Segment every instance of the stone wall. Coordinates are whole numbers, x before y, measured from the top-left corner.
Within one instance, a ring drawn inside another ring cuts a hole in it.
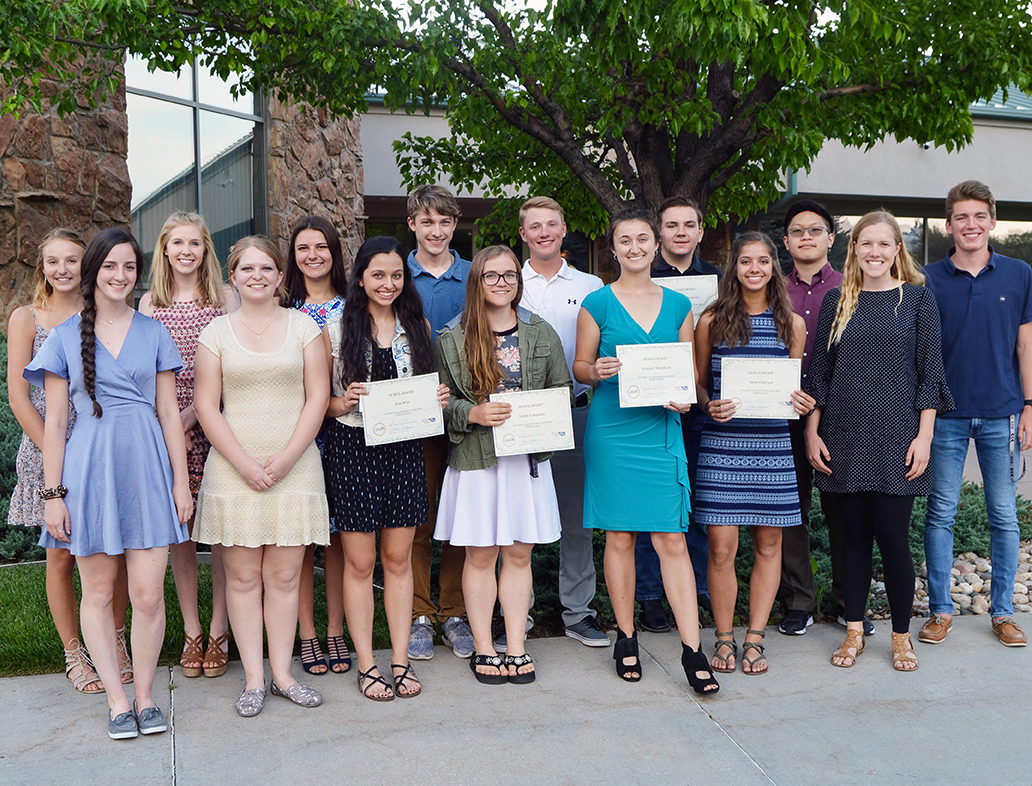
[[[127,166],[127,120],[124,88],[110,98],[106,105],[92,109],[84,102],[75,113],[62,118],[44,102],[42,114],[26,112],[19,117],[0,115],[0,304],[1,329],[6,332],[8,316],[14,308],[29,301],[32,294],[32,272],[40,240],[52,227],[65,226],[78,230],[87,239],[99,229],[114,225],[129,227],[132,189]],[[54,94],[54,83],[41,82],[44,97]]]
[[[268,136],[269,146],[268,183],[269,235],[280,241],[285,253],[293,225],[306,215],[315,214],[327,219],[336,227],[341,237],[345,262],[349,265],[364,238],[362,161],[359,120],[331,119],[323,111],[270,99]]]

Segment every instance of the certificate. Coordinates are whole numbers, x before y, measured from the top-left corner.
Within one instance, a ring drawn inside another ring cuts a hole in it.
[[[488,399],[492,402],[509,403],[512,407],[511,416],[501,425],[492,428],[496,456],[505,456],[567,450],[575,448],[569,388],[564,387],[539,390],[491,394]]]
[[[622,365],[618,373],[619,403],[621,408],[666,405],[672,401],[680,404],[695,403],[697,399],[695,383],[692,346],[691,342],[673,342],[669,343],[622,345],[616,346],[616,355]]]
[[[723,357],[721,367],[721,399],[732,399],[736,406],[734,418],[781,419],[799,419],[790,397],[792,393],[800,388],[801,370],[801,360],[788,358],[767,358]]]
[[[688,296],[692,303],[692,311],[696,327],[704,310],[716,300],[718,292],[718,279],[716,275],[685,275],[653,278],[653,282],[662,286],[679,292]]]
[[[421,438],[444,433],[442,410],[437,394],[439,375],[435,372],[424,375],[366,383],[369,393],[359,397],[366,445],[377,445]]]

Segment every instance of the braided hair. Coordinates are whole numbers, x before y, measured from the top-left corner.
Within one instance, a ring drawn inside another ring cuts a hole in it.
[[[109,228],[99,232],[87,244],[81,265],[81,277],[80,292],[83,298],[83,307],[80,313],[81,358],[82,362],[84,387],[93,404],[92,415],[97,418],[102,417],[103,410],[96,398],[95,386],[96,378],[96,346],[95,327],[97,311],[96,307],[95,290],[98,275],[102,265],[110,252],[115,246],[128,243],[131,247],[136,257],[138,271],[143,267],[144,257],[139,245],[131,234],[121,228]]]

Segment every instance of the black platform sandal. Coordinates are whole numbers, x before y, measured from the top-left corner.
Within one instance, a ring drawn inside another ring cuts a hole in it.
[[[352,663],[351,655],[343,635],[327,637],[327,654],[329,669],[332,673],[341,674],[345,673],[350,670]],[[337,668],[342,665],[344,668]]]
[[[636,631],[628,638],[618,627],[617,632],[617,639],[615,643],[613,656],[618,676],[622,679],[629,682],[637,682],[641,680],[642,669],[637,640]],[[637,663],[628,665],[623,663],[623,658],[636,658]]]
[[[529,653],[518,656],[504,655],[504,664],[509,671],[508,682],[516,684],[526,684],[534,682],[536,678],[536,670],[527,672],[520,673],[518,669],[528,665],[534,665]]]
[[[719,684],[715,678],[710,664],[701,649],[697,651],[682,642],[682,650],[681,663],[689,683],[696,693],[702,695],[711,695],[719,692]],[[700,678],[697,672],[706,672],[709,676],[705,678]]]
[[[501,669],[504,664],[503,658],[497,655],[491,656],[474,653],[469,660],[470,668],[478,682],[485,684],[495,685],[508,683],[509,679],[508,674],[501,674]],[[498,670],[499,674],[490,674],[477,671],[477,666],[492,667]]]
[[[300,656],[301,664],[306,673],[316,675],[321,675],[326,674],[328,669],[327,664],[319,647],[319,643],[317,638],[307,639],[302,638],[301,643]],[[321,672],[314,669],[321,667]]]

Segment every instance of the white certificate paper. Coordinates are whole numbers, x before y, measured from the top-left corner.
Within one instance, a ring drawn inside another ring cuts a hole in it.
[[[679,292],[688,296],[692,303],[692,310],[695,326],[697,326],[700,318],[705,309],[716,300],[718,292],[718,279],[716,275],[686,275],[652,278],[653,282],[659,285]]]
[[[435,372],[406,378],[378,381],[366,383],[369,393],[360,397],[360,410],[362,414],[366,445],[378,445],[438,435],[444,433],[442,409],[437,394],[439,375]]]
[[[736,406],[734,418],[779,419],[799,419],[791,400],[792,393],[800,388],[801,370],[801,360],[788,358],[764,358],[724,357],[721,366],[721,399],[732,399]]]
[[[509,403],[512,407],[511,417],[501,425],[492,428],[496,456],[505,456],[567,450],[575,448],[569,389],[565,387],[540,390],[498,393],[488,396],[491,402]]]
[[[616,355],[623,365],[618,373],[619,403],[621,408],[652,406],[664,406],[672,401],[679,404],[693,403],[697,402],[694,372],[692,344],[688,342],[672,342],[670,343],[622,345],[616,346]]]

